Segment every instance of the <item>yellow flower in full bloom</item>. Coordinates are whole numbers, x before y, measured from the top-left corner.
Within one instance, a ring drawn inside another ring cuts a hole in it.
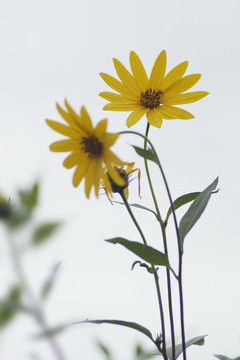
[[[103,180],[101,181],[102,185],[107,196],[110,202],[112,203],[111,197],[113,196],[112,193],[120,193],[121,195],[122,191],[127,199],[128,197],[128,188],[130,181],[130,177],[134,172],[138,172],[138,189],[139,197],[141,197],[140,194],[140,180],[141,172],[139,168],[134,169],[135,163],[133,162],[123,162],[124,166],[119,167],[115,165],[115,168],[124,182],[124,184],[123,185],[119,185],[115,183],[115,182],[111,177],[106,168],[105,169],[105,174],[108,176]]]
[[[113,60],[116,71],[120,81],[109,75],[101,72],[100,74],[104,81],[117,93],[107,92],[103,92],[98,95],[110,102],[102,109],[114,111],[132,111],[128,117],[126,123],[128,127],[134,126],[146,113],[148,123],[160,129],[163,119],[190,119],[195,117],[192,114],[181,108],[175,106],[194,102],[199,100],[209,93],[205,91],[185,92],[196,84],[202,75],[194,74],[184,76],[188,65],[187,61],[181,63],[175,67],[165,75],[166,69],[166,53],[164,49],[156,59],[149,78],[140,59],[136,53],[131,50],[130,57],[130,63],[132,74],[116,59]]]
[[[95,187],[95,193],[98,197],[100,182],[100,180],[107,177],[104,170],[105,166],[110,175],[118,185],[123,185],[124,182],[113,165],[114,163],[121,167],[124,163],[109,149],[116,141],[120,134],[106,133],[107,124],[107,120],[105,119],[99,122],[95,128],[93,126],[85,107],[82,107],[79,116],[65,100],[66,110],[62,109],[57,103],[57,108],[62,118],[66,121],[67,125],[62,124],[52,120],[46,120],[48,124],[52,129],[69,138],[55,142],[50,145],[50,149],[55,152],[72,152],[64,161],[63,164],[68,169],[76,166],[76,167],[73,177],[73,184],[76,188],[84,177],[85,179],[85,193],[88,199],[92,187]]]

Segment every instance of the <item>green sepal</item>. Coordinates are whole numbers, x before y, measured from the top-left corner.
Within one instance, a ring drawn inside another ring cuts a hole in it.
[[[183,241],[185,237],[195,224],[202,214],[206,207],[213,191],[214,191],[218,183],[218,178],[216,178],[206,189],[199,194],[191,205],[186,213],[180,221],[179,230],[180,241],[181,249],[183,248]]]
[[[133,146],[133,147],[138,155],[142,157],[147,160],[150,160],[156,163],[157,164],[158,164],[158,160],[153,150],[151,149],[146,149],[140,148],[136,146]]]
[[[167,256],[161,252],[149,246],[136,242],[127,240],[123,238],[116,238],[111,239],[107,240],[104,241],[106,241],[113,244],[119,244],[123,246],[129,250],[134,253],[142,259],[146,261],[152,265],[160,265],[168,267],[170,270],[170,267]]]

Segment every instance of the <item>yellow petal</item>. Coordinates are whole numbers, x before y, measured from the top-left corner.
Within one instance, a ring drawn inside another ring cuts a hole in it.
[[[156,60],[153,67],[150,77],[150,88],[157,90],[160,89],[165,73],[166,69],[166,52],[164,49],[159,55]]]
[[[97,125],[94,132],[95,132],[95,136],[99,138],[103,136],[106,132],[107,124],[107,119],[103,119],[105,120],[100,121]]]
[[[148,88],[149,82],[148,77],[145,70],[143,65],[140,59],[136,53],[132,51],[131,50],[130,57],[130,62],[131,68],[133,75],[141,90],[141,91],[145,92]]]
[[[95,168],[94,175],[94,180],[95,194],[97,198],[98,196],[99,190],[101,177],[102,175],[103,170],[102,166],[101,161],[97,161]]]
[[[127,128],[128,127],[130,127],[136,124],[149,110],[149,109],[142,106],[132,112],[128,117],[126,121]]]
[[[76,141],[71,139],[67,139],[69,140],[63,140],[55,142],[54,143],[50,145],[50,150],[56,152],[60,152],[75,151],[79,150],[80,147],[79,142]]]
[[[125,184],[125,182],[120,176],[116,169],[113,167],[111,162],[107,160],[105,163],[106,165],[107,171],[113,181],[114,182],[118,185],[120,186],[124,186]]]
[[[95,164],[95,160],[91,160],[88,167],[85,178],[85,193],[87,197],[88,199],[90,194],[91,189],[94,184],[94,180]]]
[[[188,61],[185,61],[179,64],[170,71],[165,77],[162,82],[161,87],[163,91],[169,86],[173,83],[182,78],[182,77],[186,71],[188,65]]]
[[[91,120],[87,112],[87,111],[83,105],[81,109],[81,114],[82,118],[81,121],[81,125],[86,133],[89,134],[91,134],[93,132],[93,128]]]
[[[74,187],[77,187],[80,183],[83,178],[84,177],[85,177],[90,161],[91,161],[89,157],[85,156],[82,160],[81,164],[80,164],[77,166],[73,176],[73,183]]]
[[[150,125],[154,126],[158,128],[160,128],[162,125],[162,120],[163,122],[161,111],[160,113],[159,108],[154,108],[156,109],[151,109],[147,114],[147,119]]]
[[[112,146],[116,141],[118,138],[120,134],[116,133],[117,134],[110,133],[106,133],[102,139],[102,140],[104,144],[104,148],[108,148]]]
[[[68,113],[64,110],[57,104],[56,105],[57,109],[60,114],[65,121],[72,127],[76,129],[80,128],[79,127],[77,122],[76,119],[75,119]]]
[[[168,100],[164,101],[164,99],[161,99],[162,103],[168,105],[179,105],[186,104],[198,101],[199,100],[208,95],[209,93],[205,91],[195,91],[197,92],[192,92],[186,93],[171,97],[168,98]]]
[[[107,85],[111,87],[114,90],[121,94],[130,98],[135,98],[135,95],[124,86],[120,81],[109,75],[104,73],[100,73],[100,75]]]
[[[73,138],[79,138],[79,134],[78,133],[74,128],[67,126],[64,125],[55,121],[46,119],[46,121],[49,126],[54,130],[63,135]]]
[[[84,154],[82,152],[78,151],[74,151],[64,160],[63,165],[68,169],[69,169],[78,164],[82,164],[81,163],[84,157]]]
[[[200,74],[194,74],[186,76],[175,82],[164,90],[163,95],[162,97],[163,101],[167,100],[170,96],[177,95],[180,93],[184,92],[191,88],[192,87],[197,83],[201,76]]]
[[[192,114],[185,110],[177,107],[171,106],[166,106],[164,105],[159,108],[161,111],[163,115],[163,118],[168,119],[191,119],[195,117]]]
[[[129,90],[136,95],[140,95],[140,91],[141,92],[134,78],[131,74],[121,63],[121,62],[116,59],[113,59],[114,65],[117,73],[119,77],[122,82],[126,87]]]
[[[98,95],[106,100],[111,102],[122,103],[137,102],[138,98],[131,100],[125,96],[119,95],[120,94],[116,94],[109,92],[102,92]]]
[[[107,166],[107,163],[114,163],[116,165],[120,166],[124,166],[124,162],[121,161],[118,156],[114,154],[111,150],[107,149],[106,149],[103,154],[103,158],[104,164],[105,162]]]
[[[110,103],[108,104],[106,104],[103,108],[103,110],[118,111],[131,111],[136,110],[142,108],[142,105],[130,104],[111,103]]]

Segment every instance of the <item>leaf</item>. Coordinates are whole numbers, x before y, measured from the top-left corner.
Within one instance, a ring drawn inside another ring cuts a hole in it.
[[[158,218],[157,214],[152,210],[146,207],[139,204],[133,203],[135,204],[129,204],[130,206],[145,210],[152,213],[157,217],[155,218]],[[113,202],[118,204],[125,205],[124,203],[116,201],[113,201]]]
[[[195,193],[190,193],[183,195],[178,198],[173,202],[173,206],[174,210],[175,210],[184,205],[196,199],[196,197],[201,193],[199,192],[193,192]],[[171,205],[168,211],[166,216],[165,223],[167,223],[168,219],[172,212],[172,208]]]
[[[22,291],[20,287],[18,286],[15,286],[11,287],[7,295],[6,300],[2,302],[0,309],[0,328],[2,328],[9,324],[14,317],[17,313],[17,307],[11,306],[9,306],[15,304],[19,303],[21,296]],[[4,305],[6,306],[1,306]]]
[[[46,222],[36,227],[32,236],[32,244],[36,246],[41,244],[49,238],[54,233],[61,223],[62,222]]]
[[[208,335],[202,335],[204,336],[199,336],[192,338],[185,343],[186,348],[187,348],[192,345],[196,345],[200,346],[204,344],[205,340],[205,337]],[[182,344],[179,344],[175,346],[175,358],[177,359],[180,355],[182,352]],[[169,359],[172,360],[172,347],[168,347],[170,348],[167,348],[167,354]]]
[[[148,262],[152,265],[160,265],[167,266],[169,269],[170,267],[167,256],[159,251],[149,246],[136,242],[127,240],[123,238],[115,238],[111,239],[105,241],[115,244],[120,244],[144,260]]]
[[[221,355],[214,354],[214,356],[220,360],[240,360],[240,356],[235,358],[231,358]]]
[[[211,196],[212,191],[215,189],[218,183],[218,178],[216,178],[205,190],[198,195],[186,213],[181,220],[179,227],[179,231],[181,246],[182,248],[183,241],[188,232],[189,232],[200,217],[205,209],[209,200]]]
[[[142,157],[147,160],[150,160],[156,163],[157,165],[158,163],[158,161],[154,152],[152,149],[143,149],[136,146],[133,146],[133,147],[138,155]]]
[[[112,358],[110,350],[102,343],[102,342],[98,341],[96,343],[98,347],[103,353],[106,356],[107,360],[111,360]]]
[[[27,209],[31,212],[33,209],[33,208],[37,206],[39,197],[39,182],[36,182],[32,187],[30,190],[26,190],[24,191],[20,190],[18,193],[21,201],[23,205],[25,205]]]
[[[53,268],[49,277],[43,285],[41,293],[41,299],[44,300],[48,297],[51,291],[53,286],[56,279],[56,276],[59,269],[61,263],[59,261]]]
[[[33,339],[37,339],[35,340],[49,338],[54,337],[64,331],[66,327],[65,325],[59,325],[54,327],[46,329],[46,330],[41,332],[38,334],[33,336]]]
[[[152,336],[151,332],[146,328],[134,322],[131,322],[119,320],[83,320],[85,321],[75,322],[68,325],[75,325],[83,323],[103,324],[110,324],[124,326],[138,331],[142,333],[152,340],[155,343]]]

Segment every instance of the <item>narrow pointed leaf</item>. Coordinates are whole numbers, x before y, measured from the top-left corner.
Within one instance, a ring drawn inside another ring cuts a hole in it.
[[[112,358],[110,350],[108,349],[106,345],[99,341],[96,342],[98,343],[96,343],[98,347],[106,357],[107,360],[111,360]]]
[[[214,356],[220,360],[240,360],[240,356],[239,356],[235,358],[231,358],[221,355],[214,354]]]
[[[49,277],[45,282],[43,285],[40,296],[42,300],[46,300],[49,295],[52,289],[55,282],[57,273],[59,269],[61,263],[57,263],[53,268]]]
[[[199,336],[192,338],[185,343],[186,347],[187,348],[192,345],[196,345],[200,346],[204,344],[205,338],[208,335],[202,335],[204,336]],[[176,359],[181,355],[182,351],[182,344],[179,344],[175,346],[175,355]],[[168,347],[170,348],[167,348],[167,354],[169,359],[172,360],[172,347]]]
[[[201,193],[199,192],[192,192],[194,193],[189,193],[181,196],[178,198],[173,202],[173,206],[174,210],[175,210],[188,203],[196,199],[196,197]],[[172,209],[170,206],[166,216],[165,223],[167,223],[169,217],[172,213]]]
[[[130,206],[135,207],[140,209],[145,210],[152,213],[157,217],[157,214],[152,210],[146,207],[136,203],[132,203],[134,204],[129,204]],[[123,202],[113,201],[113,202],[118,204],[125,205]]]
[[[142,333],[152,340],[154,342],[151,332],[146,328],[134,322],[125,321],[119,320],[84,320],[86,321],[75,322],[68,325],[75,325],[83,323],[103,324],[109,324],[118,325],[130,328],[138,331]]]
[[[9,290],[5,300],[1,303],[0,310],[0,329],[8,325],[13,319],[16,315],[20,308],[20,301],[22,294],[22,290],[19,286],[15,285],[14,284]]]
[[[218,183],[218,178],[216,178],[205,190],[198,195],[186,213],[181,220],[179,227],[179,231],[181,246],[185,237],[200,217],[205,209],[211,196],[212,191],[215,189]]]
[[[149,246],[136,242],[127,240],[123,238],[113,238],[105,241],[115,244],[119,244],[123,246],[129,250],[134,253],[142,259],[148,262],[152,265],[162,265],[167,267],[170,268],[170,267],[167,256],[159,251]]]
[[[150,160],[156,163],[157,165],[158,163],[158,161],[154,152],[152,149],[143,149],[136,146],[133,146],[133,147],[139,156],[140,156],[146,159],[146,160]]]
[[[59,226],[60,226],[61,222],[48,222],[41,224],[36,227],[32,236],[32,245],[36,246],[41,244],[47,240],[52,236]]]

